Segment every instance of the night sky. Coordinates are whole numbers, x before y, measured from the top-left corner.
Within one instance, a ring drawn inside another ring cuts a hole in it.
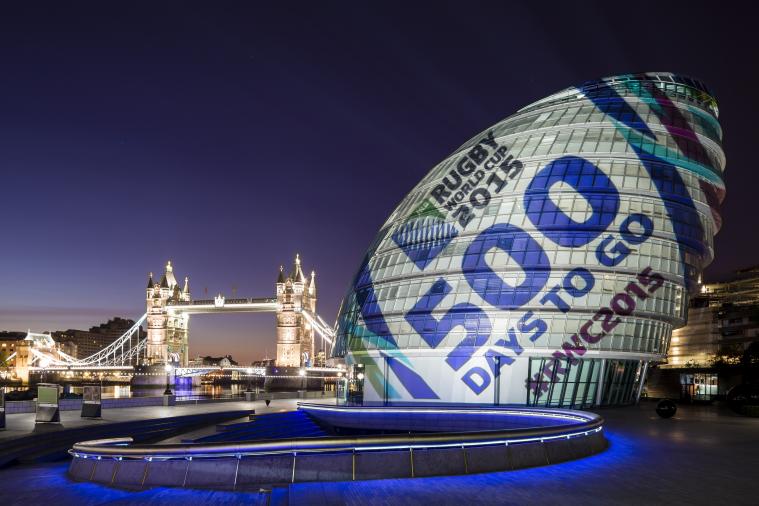
[[[368,244],[396,204],[428,170],[465,140],[525,105],[569,85],[612,74],[642,71],[671,71],[702,78],[717,94],[725,136],[727,199],[723,206],[724,225],[716,240],[716,259],[705,275],[708,281],[725,277],[735,269],[759,263],[755,202],[757,174],[750,157],[759,114],[756,20],[729,3],[563,3],[551,9],[545,3],[411,2],[390,3],[339,2],[207,2],[200,7],[184,2],[57,2],[48,7],[17,4],[0,6],[0,169],[2,196],[0,263],[0,330],[88,328],[116,315],[135,318],[144,313],[147,272],[159,273],[171,258],[178,280],[189,274],[194,298],[214,295],[271,296],[280,263],[289,269],[298,251],[307,271],[317,270],[318,312],[330,323]],[[228,353],[245,362],[276,352],[273,314],[200,315],[191,318],[191,355]]]

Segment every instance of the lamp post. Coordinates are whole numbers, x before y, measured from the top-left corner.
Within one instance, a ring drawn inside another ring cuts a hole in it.
[[[301,387],[303,390],[307,390],[306,369],[302,367],[299,371],[299,376],[302,378],[301,383]]]
[[[172,391],[170,387],[170,377],[172,370],[172,366],[168,362],[165,366],[166,376],[166,388],[164,392],[164,395],[172,395]]]
[[[365,376],[364,371],[364,364],[356,364],[354,372],[355,372],[355,380],[354,384],[355,388],[354,398],[354,402],[358,403],[363,404],[363,385]]]

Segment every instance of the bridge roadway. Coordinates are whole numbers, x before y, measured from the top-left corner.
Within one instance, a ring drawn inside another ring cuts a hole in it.
[[[195,314],[210,313],[235,312],[276,312],[278,306],[276,298],[237,298],[227,299],[222,296],[216,299],[196,300],[188,302],[171,302],[166,305],[172,313],[178,313]]]

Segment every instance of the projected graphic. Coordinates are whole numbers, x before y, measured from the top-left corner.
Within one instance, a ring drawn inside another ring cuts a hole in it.
[[[725,165],[716,101],[701,82],[682,76],[661,73],[614,76],[561,91],[526,107],[471,139],[430,171],[393,212],[373,242],[341,307],[336,354],[365,365],[364,399],[368,402],[457,402],[567,406],[633,403],[649,362],[663,359],[673,329],[684,324],[689,293],[697,289],[698,275],[713,259],[713,237],[722,225],[718,210],[725,193],[722,175]]]

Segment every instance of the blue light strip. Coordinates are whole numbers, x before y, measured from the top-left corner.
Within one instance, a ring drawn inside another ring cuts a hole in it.
[[[439,409],[422,407],[418,408],[386,408],[382,407],[372,408],[368,407],[354,408],[341,408],[313,405],[299,404],[299,409],[306,411],[312,410],[317,411],[326,411],[338,413],[382,413],[405,414],[423,413],[428,414],[470,414],[535,417],[552,418],[582,422],[590,421],[595,417],[591,416],[574,415],[564,412],[556,412],[503,409],[494,410],[480,409]]]
[[[360,440],[346,438],[345,445],[330,441],[331,445],[311,447],[298,447],[301,441],[292,441],[289,448],[274,449],[244,450],[244,443],[233,448],[225,447],[216,451],[211,447],[201,447],[194,451],[190,445],[187,450],[176,454],[166,454],[134,455],[92,452],[71,449],[69,453],[76,458],[89,459],[108,458],[118,460],[174,460],[198,458],[217,458],[234,457],[239,459],[245,456],[306,453],[310,454],[327,453],[340,453],[389,450],[402,450],[508,445],[536,442],[542,442],[590,436],[603,431],[603,425],[582,428],[573,423],[566,427],[568,432],[518,436],[504,437],[504,431],[493,430],[483,431],[474,436],[479,439],[466,441],[416,442],[383,444],[379,441],[362,445]],[[406,408],[346,408],[303,404],[299,409],[339,413],[351,416],[360,412],[374,414],[410,415],[415,414],[436,414],[541,417],[584,423],[593,422],[602,422],[599,416],[591,413],[550,410],[502,409],[447,409],[422,407]],[[95,444],[100,443],[112,449],[123,444],[123,439],[88,442],[82,444]],[[311,442],[318,444],[320,438],[309,438]],[[498,439],[487,439],[489,433]],[[454,439],[457,434],[446,434]],[[460,436],[466,436],[467,432],[462,432]]]
[[[341,448],[284,450],[263,452],[241,452],[205,453],[201,452],[181,455],[168,455],[132,456],[127,455],[113,456],[93,453],[77,452],[70,449],[69,453],[74,457],[86,459],[96,459],[109,458],[113,460],[142,460],[151,461],[156,460],[160,461],[171,460],[190,460],[194,458],[217,458],[253,456],[277,454],[316,453],[345,453],[365,451],[402,450],[418,449],[489,446],[507,445],[568,439],[579,437],[586,437],[599,432],[603,430],[603,425],[593,429],[565,434],[527,438],[503,439],[486,441],[397,445],[384,445]]]

